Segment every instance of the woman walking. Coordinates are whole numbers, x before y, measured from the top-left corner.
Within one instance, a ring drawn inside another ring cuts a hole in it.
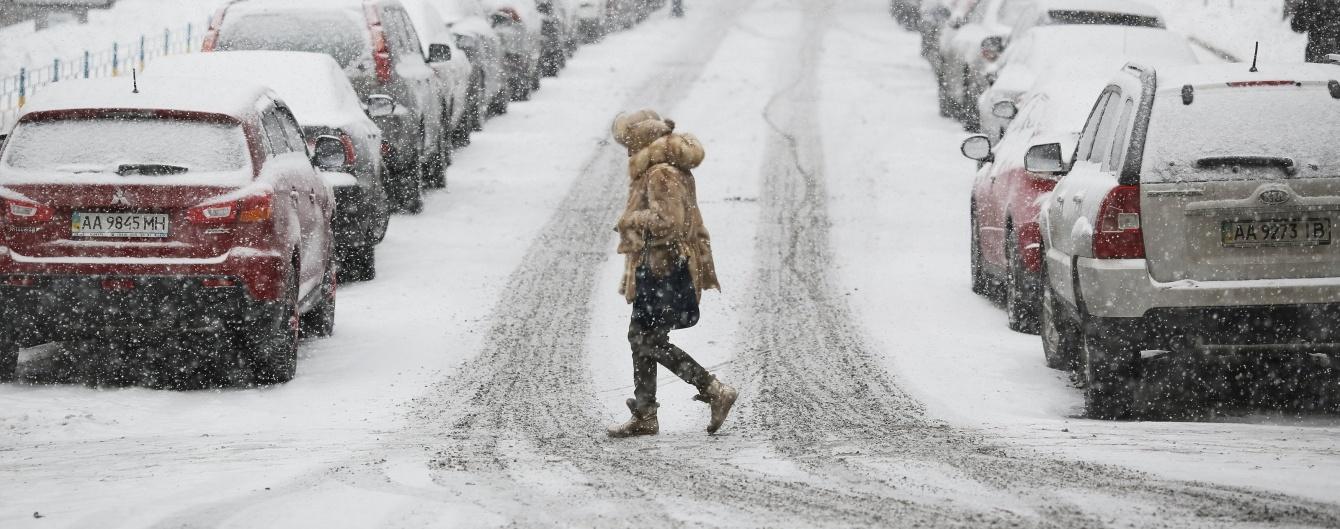
[[[703,148],[692,135],[674,133],[675,124],[648,109],[616,117],[612,129],[616,141],[628,149],[630,182],[627,206],[615,229],[620,234],[619,253],[625,255],[626,265],[619,291],[633,307],[628,336],[633,358],[635,397],[626,401],[632,416],[627,422],[607,429],[611,438],[658,434],[656,391],[657,366],[661,364],[700,391],[694,398],[710,405],[711,418],[706,431],[714,434],[725,420],[738,395],[735,389],[720,382],[694,359],[669,341],[669,331],[691,327],[698,322],[701,293],[708,289],[720,289],[715,272],[709,237],[697,205],[695,180],[691,172],[705,158]]]

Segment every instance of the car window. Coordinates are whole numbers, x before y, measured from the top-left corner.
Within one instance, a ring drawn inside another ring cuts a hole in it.
[[[1082,132],[1079,143],[1077,147],[1076,160],[1088,160],[1090,157],[1101,119],[1109,101],[1112,96],[1112,92],[1104,92],[1093,108]]]
[[[1127,151],[1126,141],[1133,124],[1131,119],[1135,106],[1134,99],[1126,98],[1118,120],[1115,121],[1116,129],[1116,134],[1104,165],[1104,170],[1114,171],[1120,168]]]
[[[1118,116],[1121,103],[1120,93],[1110,92],[1100,119],[1089,155],[1086,159],[1094,163],[1103,164],[1111,150],[1113,139],[1120,120]]]
[[[371,53],[371,42],[363,22],[357,13],[338,10],[298,10],[268,11],[245,13],[225,17],[216,47],[219,51],[242,50],[274,50],[315,52],[329,54],[344,68]]]
[[[413,30],[412,25],[403,11],[396,9],[386,10],[387,18],[386,22],[390,24],[389,30],[393,53],[397,60],[411,60],[416,57],[422,60],[423,53],[417,35]]]
[[[1143,182],[1162,182],[1250,180],[1270,178],[1302,179],[1340,176],[1340,150],[1334,147],[1334,138],[1340,137],[1340,101],[1332,98],[1325,83],[1283,86],[1197,88],[1192,105],[1186,105],[1176,92],[1159,94],[1152,107],[1141,172]],[[1250,116],[1250,126],[1244,126],[1246,116]]]
[[[294,150],[301,152],[305,152],[307,143],[301,130],[296,120],[288,109],[283,109],[278,114],[278,118],[281,122],[287,142]]]
[[[262,114],[262,123],[273,154],[282,154],[290,152],[294,150],[289,144],[283,128],[282,121],[278,116],[274,109],[270,109]]]
[[[6,142],[2,164],[15,169],[59,171],[65,173],[116,173],[121,165],[168,165],[186,168],[189,172],[230,171],[244,168],[250,160],[244,135],[239,124],[179,119],[145,118],[113,115],[104,117],[27,122],[18,125]]]

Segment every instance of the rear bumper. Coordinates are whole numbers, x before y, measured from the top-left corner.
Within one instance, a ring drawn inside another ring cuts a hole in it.
[[[30,287],[0,286],[0,314],[20,335],[44,341],[90,338],[112,339],[131,334],[140,336],[194,332],[223,332],[243,328],[257,321],[267,321],[281,310],[278,304],[254,299],[244,286],[207,288],[196,278],[153,276],[117,276],[119,282],[133,281],[134,289],[107,289],[103,283],[107,276],[39,276],[37,285]]]
[[[236,278],[243,286],[243,292],[251,299],[264,302],[280,299],[290,267],[290,257],[276,252],[244,247],[235,248],[221,256],[210,258],[115,258],[69,257],[44,258],[23,256],[0,246],[0,280],[16,276],[32,277],[38,285],[31,287],[22,287],[18,290],[41,290],[48,280],[67,278],[71,280],[96,279],[100,284],[103,279],[172,278],[196,284],[207,278]]]
[[[1150,277],[1144,259],[1116,260],[1078,258],[1076,265],[1077,285],[1087,313],[1092,316],[1110,318],[1161,318],[1184,311],[1209,314],[1228,309],[1288,310],[1332,305],[1340,302],[1340,277],[1323,278],[1229,281],[1182,281],[1161,283]],[[1335,325],[1340,320],[1329,320]]]
[[[1167,308],[1153,309],[1140,318],[1092,318],[1088,323],[1094,331],[1106,335],[1114,334],[1126,337],[1141,350],[1195,351],[1210,354],[1225,355],[1271,353],[1300,353],[1340,355],[1340,303],[1257,306]]]

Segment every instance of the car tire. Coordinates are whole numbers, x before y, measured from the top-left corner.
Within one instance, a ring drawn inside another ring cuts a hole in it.
[[[1085,404],[1087,416],[1096,419],[1113,420],[1129,418],[1132,412],[1135,390],[1139,377],[1139,352],[1129,330],[1097,322],[1089,322],[1084,337]]]
[[[396,182],[396,197],[395,204],[398,211],[411,214],[420,214],[423,210],[423,164],[419,162],[420,156],[416,156],[402,167],[392,172],[397,175]]]
[[[1077,330],[1079,326],[1064,315],[1054,292],[1050,287],[1044,285],[1039,319],[1039,334],[1042,341],[1046,364],[1049,368],[1074,372],[1078,370],[1078,362],[1082,338]]]
[[[494,116],[506,114],[508,110],[508,106],[510,102],[510,87],[503,87],[506,89],[500,91],[489,103],[488,110],[489,114]]]
[[[246,348],[255,382],[261,385],[281,384],[290,381],[296,373],[297,352],[300,329],[300,322],[297,273],[295,269],[285,286],[284,296],[268,319],[261,321],[249,335],[245,337],[247,344]]]
[[[1019,244],[1017,230],[1011,229],[1006,236],[1007,275],[1004,288],[1005,306],[1009,328],[1014,331],[1027,334],[1039,334],[1039,307],[1040,303],[1039,282],[1036,277],[1031,277],[1024,268],[1019,251]]]
[[[346,248],[343,253],[339,277],[341,283],[370,281],[376,277],[375,245],[369,245]]]
[[[316,306],[300,317],[300,328],[302,336],[324,337],[332,335],[334,331],[336,304],[336,293],[338,285],[338,280],[335,273],[328,273],[321,286],[322,292],[322,299]]]
[[[5,323],[0,323],[0,382],[10,382],[16,380],[20,346],[17,335],[9,324]]]

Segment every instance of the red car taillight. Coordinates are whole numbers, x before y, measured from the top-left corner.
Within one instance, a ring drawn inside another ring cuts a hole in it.
[[[46,205],[24,201],[6,199],[4,203],[4,216],[7,222],[14,224],[36,224],[50,221],[54,216],[54,209]]]
[[[1093,256],[1098,259],[1140,259],[1146,257],[1140,218],[1140,187],[1132,185],[1123,185],[1115,188],[1107,195],[1100,206],[1093,238]]]
[[[499,9],[500,14],[501,13],[508,16],[513,22],[521,22],[521,17],[518,11],[511,7],[503,7]]]
[[[267,221],[272,217],[273,203],[273,194],[267,194],[254,195],[234,201],[228,202],[206,204],[194,207],[187,211],[187,219],[190,223],[211,225],[241,223],[254,223]]]
[[[384,30],[379,25],[372,28],[372,33],[374,48],[373,54],[376,78],[379,83],[384,84],[391,82],[392,78],[392,61],[391,54],[388,47]]]

